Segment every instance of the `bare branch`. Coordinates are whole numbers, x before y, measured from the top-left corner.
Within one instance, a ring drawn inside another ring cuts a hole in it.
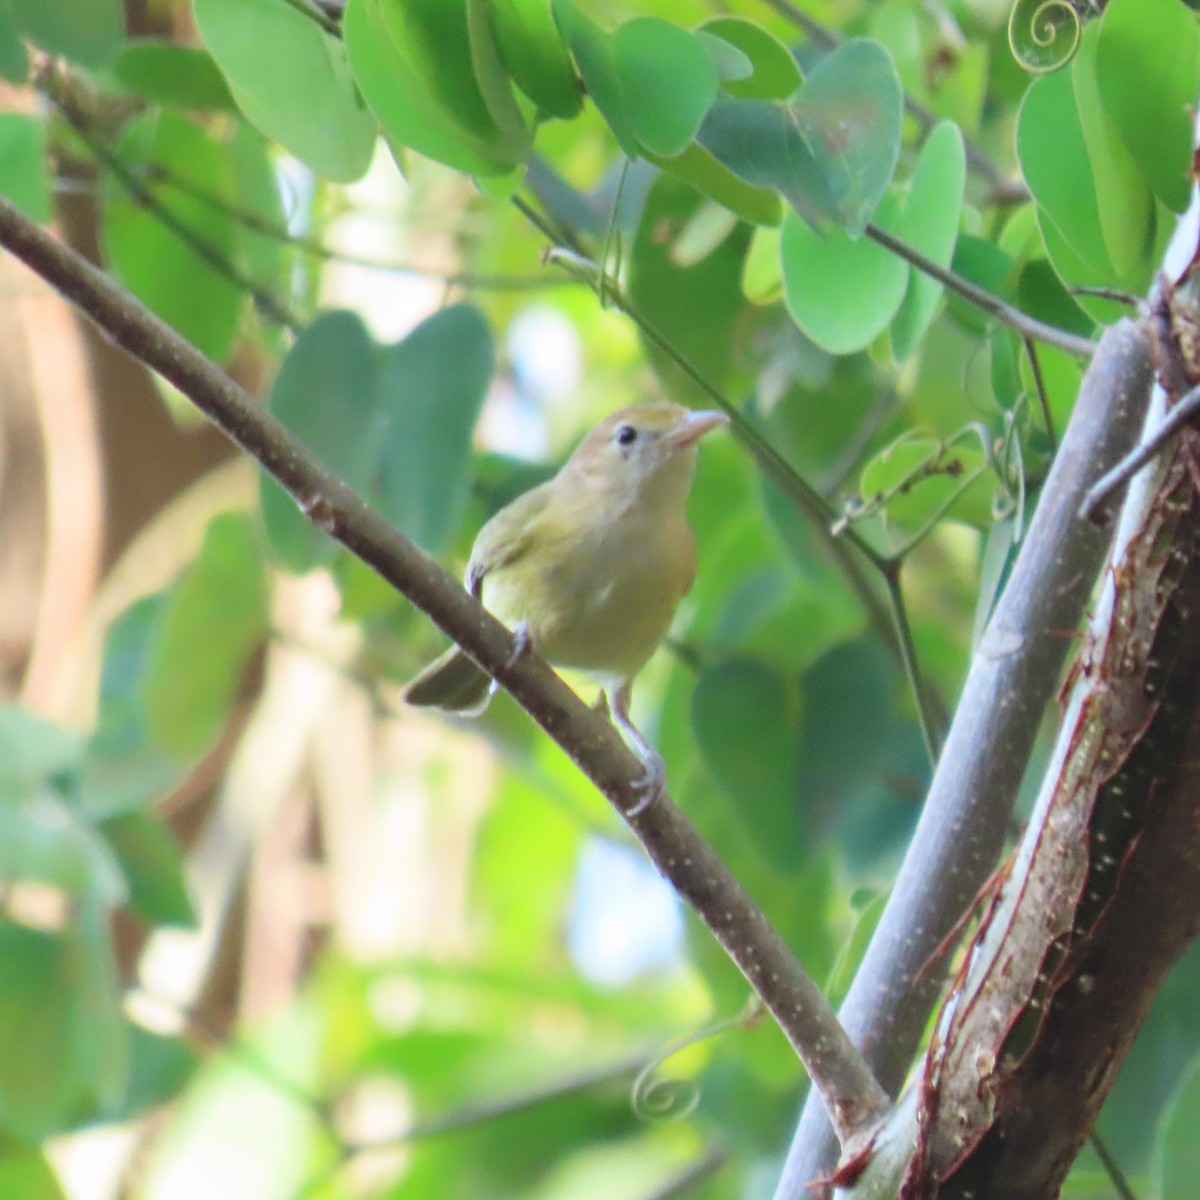
[[[583,702],[536,654],[514,655],[514,637],[436,562],[395,530],[342,481],[318,463],[301,442],[194,347],[81,256],[57,241],[0,197],[0,242],[84,313],[118,345],[171,382],[284,487],[313,522],[343,544],[416,605],[505,688],[564,750],[623,816],[643,799],[637,785],[644,768],[606,717]],[[782,1027],[825,1099],[839,1136],[848,1144],[863,1140],[889,1106],[887,1098],[815,984],[715,851],[664,793],[629,823],[656,865],[711,930]]]

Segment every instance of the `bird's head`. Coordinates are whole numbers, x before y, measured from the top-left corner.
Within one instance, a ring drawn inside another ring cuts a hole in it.
[[[563,470],[616,497],[631,498],[651,492],[687,492],[694,472],[698,442],[706,433],[728,423],[727,415],[716,411],[694,411],[664,400],[628,406],[608,416],[587,434]]]

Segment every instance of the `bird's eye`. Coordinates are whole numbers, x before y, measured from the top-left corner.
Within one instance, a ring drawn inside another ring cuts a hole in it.
[[[637,431],[633,426],[626,424],[619,427],[617,431],[615,441],[622,446],[627,446],[633,443],[637,437]]]

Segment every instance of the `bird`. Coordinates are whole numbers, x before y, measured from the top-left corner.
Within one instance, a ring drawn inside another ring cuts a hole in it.
[[[629,714],[634,679],[666,635],[677,608],[696,577],[696,548],[686,511],[702,436],[729,422],[722,411],[695,411],[668,401],[648,401],[621,408],[594,426],[554,477],[517,497],[485,522],[475,540],[466,571],[465,587],[514,632],[516,640],[513,660],[532,648],[554,666],[580,671],[601,687],[600,701],[646,768],[636,785],[642,797],[625,815],[639,814],[665,786],[664,759],[634,725]],[[419,673],[400,693],[408,704],[474,716],[484,711],[497,685],[461,648],[454,646]]]

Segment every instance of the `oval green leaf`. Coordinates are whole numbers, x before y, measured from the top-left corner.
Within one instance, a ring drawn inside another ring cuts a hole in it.
[[[113,68],[114,77],[123,87],[159,104],[172,107],[232,111],[236,105],[224,77],[210,54],[204,50],[151,39],[143,39],[127,45]]]
[[[942,267],[950,267],[957,239],[965,187],[966,161],[962,135],[956,125],[944,121],[930,133],[925,142],[909,183],[901,221],[901,237],[908,244]],[[892,325],[892,344],[895,357],[902,362],[916,348],[933,318],[944,289],[942,285],[919,269],[912,269],[904,299]]]
[[[345,46],[297,9],[277,0],[194,0],[194,15],[205,42],[229,84],[236,102],[249,121],[323,177],[340,182],[356,181],[367,169],[375,147],[375,121],[360,101],[346,58]]]
[[[745,77],[723,78],[722,88],[732,96],[746,99],[781,100],[791,96],[802,84],[802,75],[795,59],[786,45],[757,23],[743,17],[717,17],[700,26],[700,32],[720,39],[735,47],[751,63],[751,73]]]
[[[125,29],[125,21],[122,0],[12,0],[12,12],[15,28],[51,55],[59,55],[89,67],[102,67],[111,62],[119,50]]]
[[[617,79],[634,136],[648,153],[669,157],[680,154],[693,139],[718,90],[717,73],[703,44],[692,34],[663,20],[641,17],[620,26],[611,39]]]
[[[1174,211],[1183,212],[1191,197],[1192,119],[1189,113],[1200,90],[1200,26],[1195,15],[1177,0],[1109,0],[1101,22],[1096,64],[1100,94],[1105,108],[1155,194]]]
[[[697,743],[707,765],[731,800],[733,809],[766,862],[778,870],[793,870],[804,854],[803,826],[796,813],[798,763],[796,726],[799,715],[799,690],[783,676],[757,660],[734,659],[705,670],[697,682],[692,696],[692,721]]]
[[[402,53],[389,34],[379,0],[349,0],[343,20],[343,35],[352,70],[366,102],[390,138],[430,158],[471,175],[484,176],[507,173],[512,164],[498,159],[485,144],[457,121],[426,88],[424,77]]]
[[[583,96],[569,56],[554,21],[549,0],[494,0],[492,11],[499,53],[514,82],[537,106],[541,115],[563,118],[574,117],[582,107]]]
[[[144,693],[149,728],[161,746],[183,759],[205,751],[227,718],[249,656],[267,632],[267,587],[258,546],[250,523],[243,514],[223,514],[210,523],[197,558],[189,565],[170,593],[147,668]]]
[[[374,476],[380,456],[379,442],[385,422],[377,403],[377,348],[358,315],[347,312],[333,312],[322,315],[299,336],[280,368],[269,399],[269,410],[327,466],[357,491],[365,491]],[[295,502],[275,480],[263,474],[260,485],[260,505],[270,547],[275,559],[288,570],[302,572],[331,561],[335,544],[300,512]]]
[[[800,329],[819,346],[832,354],[846,355],[866,348],[885,330],[898,311],[908,286],[909,268],[905,262],[866,237],[853,240],[842,229],[821,234],[791,212],[784,217],[780,250],[787,308]],[[897,208],[891,198],[881,207],[880,224],[886,224]]]
[[[863,470],[860,485],[862,499],[869,504],[886,497],[885,510],[889,518],[911,528],[919,528],[932,519],[954,498],[949,508],[939,519],[957,520],[980,529],[987,529],[992,521],[991,502],[993,486],[982,451],[977,446],[957,445],[947,447],[939,439],[905,436],[876,455]]]
[[[456,531],[464,515],[469,496],[472,437],[494,368],[494,351],[491,330],[479,309],[463,304],[445,308],[418,326],[409,336],[386,352],[380,378],[380,404],[387,414],[388,429],[383,442],[379,473],[380,510],[392,523],[430,553],[440,552]]]
[[[552,0],[552,10],[555,22],[574,59],[588,94],[608,124],[625,154],[632,159],[639,155],[641,147],[634,131],[632,116],[626,105],[618,74],[612,38],[578,9],[573,0]]]
[[[116,147],[119,157],[132,169],[143,172],[163,207],[191,237],[185,240],[109,175],[103,179],[101,237],[105,260],[120,282],[157,314],[219,363],[228,359],[245,304],[242,290],[212,264],[197,243],[224,259],[237,262],[240,227],[220,205],[237,208],[238,200],[232,164],[225,148],[177,114],[166,112],[139,119],[126,128]],[[153,174],[157,169],[165,178],[176,179],[199,194],[155,184]],[[201,199],[199,195],[215,197],[217,204]]]
[[[823,58],[798,92],[787,101],[717,99],[698,133],[698,141],[728,168],[753,185],[775,189],[813,225],[838,224],[854,237],[861,233],[880,200],[894,172],[899,153],[902,95],[892,60],[878,44],[855,38]]]
[[[51,213],[50,184],[46,161],[45,135],[42,122],[34,117],[16,113],[0,113],[0,193],[33,220],[40,223],[50,220]]]
[[[423,96],[425,105],[439,108],[482,152],[506,170],[522,161],[530,145],[529,131],[513,98],[508,77],[501,65],[484,4],[479,0],[374,0],[383,30],[408,77],[404,87]]]
[[[863,39],[850,39],[819,61],[791,103],[791,115],[802,138],[813,150],[827,189],[834,220],[854,236],[861,232],[879,202],[894,173],[900,148],[903,95],[896,69],[888,52],[877,43]]]

